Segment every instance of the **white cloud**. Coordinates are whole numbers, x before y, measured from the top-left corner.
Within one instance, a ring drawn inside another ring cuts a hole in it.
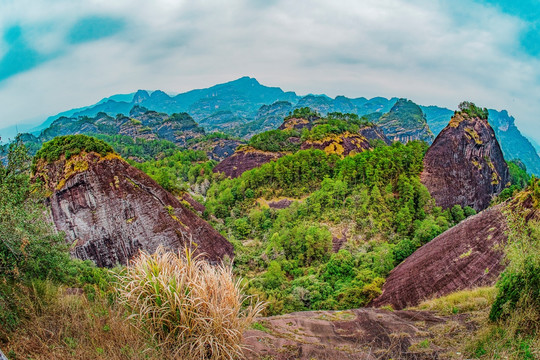
[[[536,127],[540,88],[540,62],[520,52],[519,34],[527,25],[521,20],[471,2],[374,0],[356,1],[250,1],[246,0],[216,1],[93,1],[77,2],[58,0],[45,3],[27,0],[17,0],[0,13],[0,24],[13,24],[14,18],[23,26],[55,24],[50,30],[32,33],[32,42],[43,51],[61,51],[63,55],[30,71],[13,77],[0,84],[0,125],[41,117],[74,107],[87,105],[111,94],[129,92],[142,88],[179,92],[208,86],[244,75],[254,76],[264,84],[304,93],[326,93],[330,95],[407,97],[421,104],[433,104],[454,108],[462,99],[470,99],[482,106],[509,110],[518,120],[519,127],[540,140],[540,132]],[[63,36],[77,18],[95,13],[124,17],[128,22],[123,32],[109,39],[68,47],[62,42]]]

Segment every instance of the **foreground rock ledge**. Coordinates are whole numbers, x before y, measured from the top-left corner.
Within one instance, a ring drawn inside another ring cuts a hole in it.
[[[248,360],[268,359],[277,360],[300,359],[361,359],[365,360],[384,359],[436,359],[441,349],[423,349],[417,352],[414,345],[430,337],[428,330],[434,326],[443,324],[450,320],[460,320],[458,316],[448,317],[439,317],[425,311],[392,311],[377,309],[364,308],[355,310],[302,312],[279,316],[259,319],[255,326],[256,330],[246,331],[244,343],[250,348],[244,352]]]

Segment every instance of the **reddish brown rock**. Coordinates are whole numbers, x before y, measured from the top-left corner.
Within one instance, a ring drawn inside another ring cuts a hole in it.
[[[315,125],[314,121],[318,119],[318,117],[312,117],[308,119],[302,118],[298,118],[292,117],[294,118],[289,118],[285,119],[283,123],[277,128],[280,130],[291,130],[289,129],[301,130],[304,128],[311,130]]]
[[[327,152],[345,156],[351,154],[363,152],[363,151],[372,149],[372,142],[375,140],[379,140],[390,146],[391,143],[380,128],[376,126],[366,126],[357,133],[352,133],[346,132],[342,134],[332,134],[319,141],[308,140],[301,144],[301,150],[312,148],[319,149]]]
[[[429,329],[434,326],[444,324],[447,320],[462,321],[456,317],[438,317],[428,312],[412,311],[391,311],[375,309],[358,309],[346,311],[325,311],[303,312],[274,317],[257,319],[257,323],[265,330],[249,330],[244,335],[244,343],[248,348],[245,353],[248,360],[261,360],[266,359],[281,360],[298,359],[302,360],[321,359],[350,359],[365,360],[388,359],[438,359],[438,353],[444,349],[424,348],[417,345],[430,338]]]
[[[470,116],[465,113],[457,112],[448,125],[438,136],[427,152],[424,159],[424,170],[421,176],[422,183],[426,186],[438,205],[444,208],[449,208],[457,204],[463,207],[470,206],[479,211],[487,208],[493,196],[499,194],[509,182],[509,171],[502,152],[493,130],[486,120]]]
[[[394,269],[390,274],[383,287],[383,293],[371,304],[377,307],[390,304],[394,309],[402,309],[409,306],[414,306],[427,299],[443,296],[456,291],[482,286],[493,285],[503,269],[502,260],[504,255],[502,246],[507,242],[507,223],[506,218],[502,211],[504,205],[498,205],[469,218],[445,232],[420,248]]]
[[[224,173],[227,177],[234,178],[239,177],[244,172],[260,166],[264,164],[282,157],[284,154],[280,153],[270,152],[258,150],[247,146],[237,150],[233,155],[220,162],[213,170],[216,173]]]
[[[73,254],[78,258],[91,260],[99,266],[112,267],[118,264],[126,264],[140,249],[152,252],[160,245],[175,251],[191,240],[198,252],[203,253],[212,262],[220,261],[225,256],[233,257],[233,246],[208,224],[192,212],[179,200],[159,186],[156,182],[139,170],[132,167],[118,156],[112,153],[103,158],[95,153],[83,154],[70,158],[67,162],[64,158],[48,165],[42,159],[37,165],[36,178],[40,178],[48,187],[51,193],[48,201],[51,209],[53,221],[58,231],[65,232],[67,240],[74,244]]]

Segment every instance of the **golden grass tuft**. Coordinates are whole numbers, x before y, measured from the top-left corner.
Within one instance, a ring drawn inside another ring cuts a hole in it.
[[[489,309],[495,298],[496,294],[496,289],[493,287],[481,287],[470,290],[459,291],[446,296],[425,301],[416,307],[417,309],[435,311],[443,315],[447,315],[484,310]]]
[[[123,275],[119,275],[120,285],[118,289],[119,299],[127,306],[139,328],[150,336],[159,347],[176,358],[207,359],[235,359],[242,358],[243,350],[242,339],[243,331],[249,328],[257,315],[263,310],[263,304],[244,294],[240,281],[235,280],[230,266],[222,265],[211,265],[201,258],[194,255],[191,249],[187,248],[183,252],[175,253],[167,252],[161,247],[153,254],[143,252],[132,262]]]

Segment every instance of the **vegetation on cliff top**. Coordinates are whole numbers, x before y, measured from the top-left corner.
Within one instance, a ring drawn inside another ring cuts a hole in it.
[[[82,152],[94,152],[104,156],[111,153],[114,153],[114,149],[107,143],[94,137],[79,134],[75,135],[59,136],[50,141],[46,142],[36,154],[34,158],[34,163],[37,163],[39,160],[43,159],[48,162],[53,162],[59,160],[63,154],[67,160],[72,156],[80,154]]]
[[[462,101],[458,106],[459,112],[467,114],[470,117],[477,117],[483,120],[487,120],[489,115],[488,111],[486,108],[482,108],[478,107],[472,102],[466,101]]]

